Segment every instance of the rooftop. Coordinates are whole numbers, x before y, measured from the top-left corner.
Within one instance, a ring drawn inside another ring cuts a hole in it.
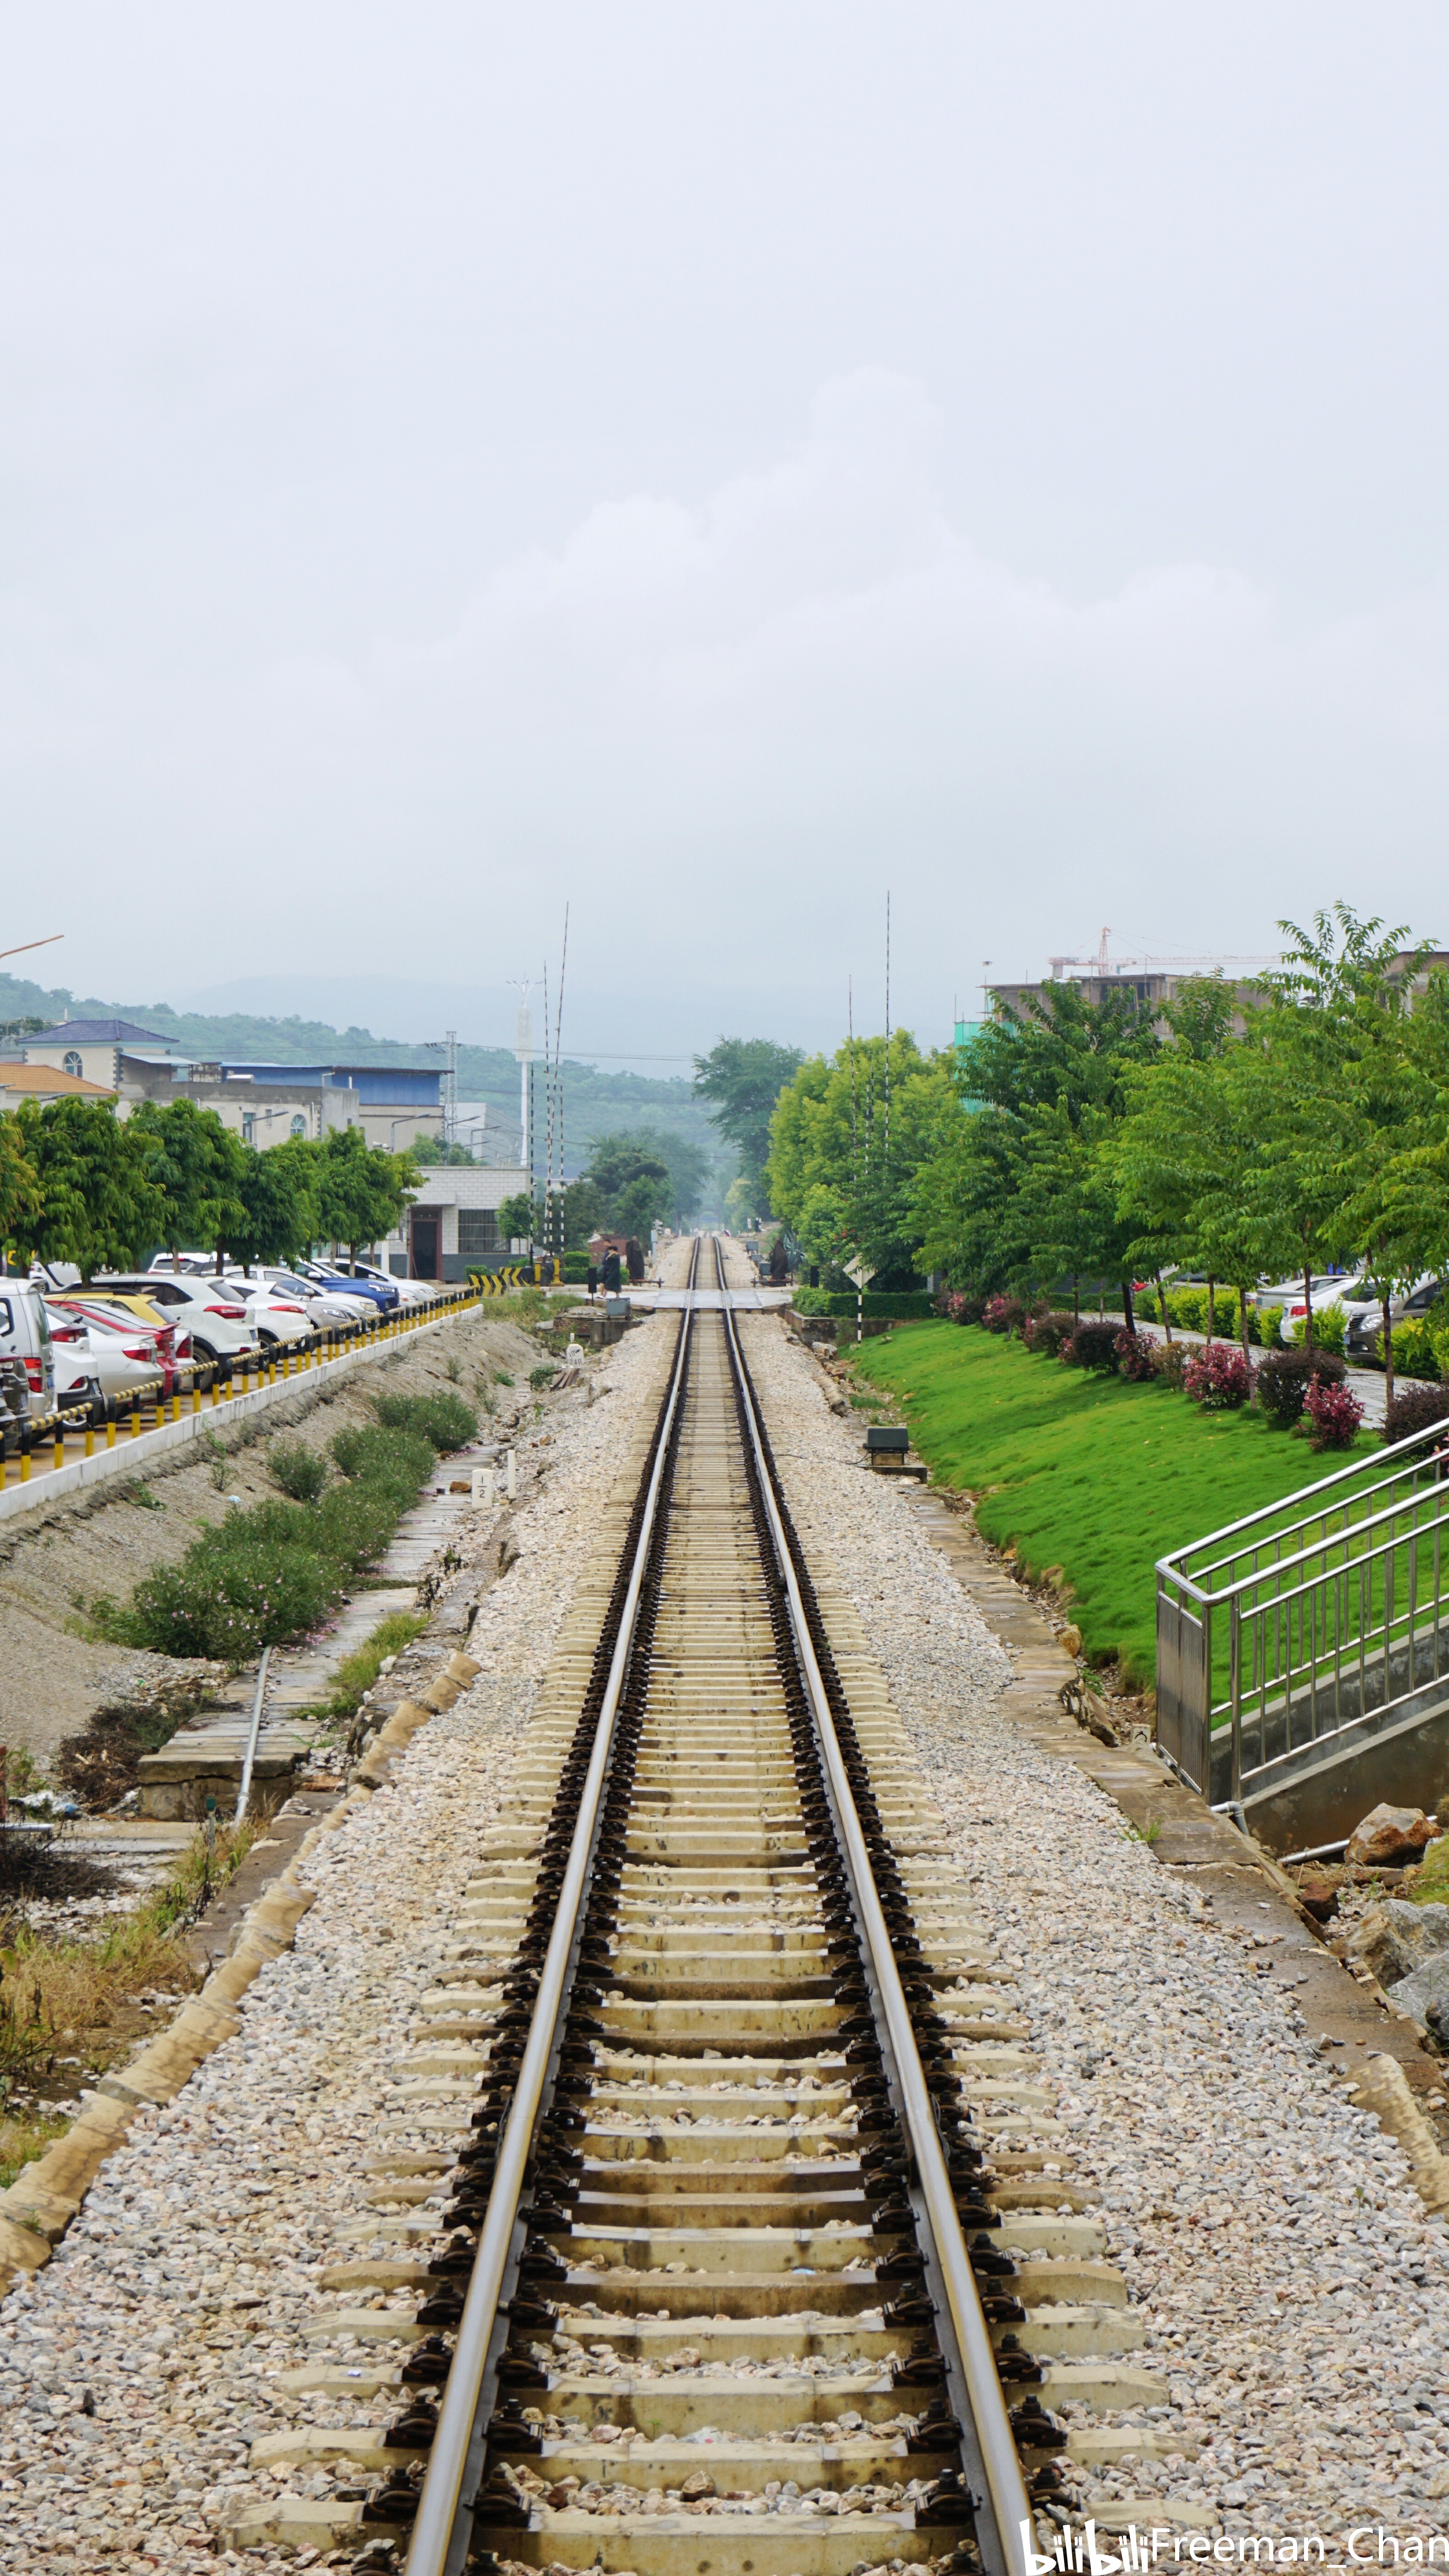
[[[139,1043],[165,1048],[170,1042],[162,1035],[125,1020],[124,1019],[68,1020],[31,1034],[24,1042],[28,1045],[47,1043],[128,1045]]]

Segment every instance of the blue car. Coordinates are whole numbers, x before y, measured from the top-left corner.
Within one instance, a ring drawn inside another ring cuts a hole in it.
[[[351,1296],[370,1298],[378,1307],[380,1312],[393,1313],[400,1307],[401,1299],[396,1286],[372,1276],[351,1273],[342,1269],[330,1269],[316,1264],[302,1263],[297,1265],[300,1274],[324,1290],[335,1289]]]

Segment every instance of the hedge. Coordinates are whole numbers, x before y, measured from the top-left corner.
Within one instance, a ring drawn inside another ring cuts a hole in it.
[[[930,1291],[917,1292],[866,1292],[861,1300],[864,1316],[897,1320],[928,1319],[937,1311]],[[792,1303],[795,1311],[802,1315],[823,1315],[853,1317],[857,1314],[857,1300],[855,1294],[800,1287],[794,1292]]]

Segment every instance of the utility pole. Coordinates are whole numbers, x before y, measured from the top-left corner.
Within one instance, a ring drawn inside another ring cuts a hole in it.
[[[517,1009],[515,1037],[515,1057],[521,1069],[520,1110],[521,1132],[519,1162],[522,1169],[531,1174],[532,1148],[530,1109],[530,1075],[534,1052],[532,1013],[528,998],[535,979],[512,979],[523,997]]]

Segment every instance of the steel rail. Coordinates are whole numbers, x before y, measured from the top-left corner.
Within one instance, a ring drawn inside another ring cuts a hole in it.
[[[461,2517],[473,2509],[463,2490],[535,2123],[556,2033],[608,1766],[617,1713],[628,1670],[640,1594],[653,1536],[659,1492],[668,1457],[670,1436],[688,1365],[690,1310],[682,1314],[670,1385],[655,1441],[654,1462],[630,1578],[524,2054],[499,2152],[484,2225],[471,2274],[405,2566],[406,2576],[443,2576],[455,2564],[454,2541]]]
[[[762,1439],[759,1407],[728,1301],[723,1308],[726,1333],[747,1399],[745,1409],[761,1489],[805,1682],[852,1875],[861,1925],[883,2006],[926,2212],[959,2353],[987,2491],[977,2537],[988,2576],[1017,2576],[1023,2545],[1030,2547],[1034,2523],[991,2341],[964,2243],[933,2109],[869,1856],[814,1647]]]

